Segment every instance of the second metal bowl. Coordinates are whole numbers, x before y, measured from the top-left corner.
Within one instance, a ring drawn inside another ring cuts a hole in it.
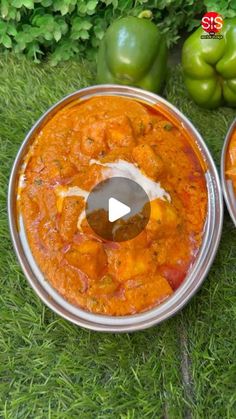
[[[229,144],[234,131],[236,131],[236,118],[233,123],[231,125],[226,136],[224,144],[222,151],[221,160],[221,179],[222,187],[226,204],[230,215],[234,223],[234,224],[236,228],[236,198],[233,186],[232,180],[226,177],[225,170],[226,172],[226,161]]]

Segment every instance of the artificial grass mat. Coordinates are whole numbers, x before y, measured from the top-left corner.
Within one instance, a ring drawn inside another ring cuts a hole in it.
[[[29,286],[22,273],[13,251],[9,235],[6,213],[6,197],[9,174],[16,153],[26,133],[37,118],[55,101],[81,87],[94,83],[93,73],[88,63],[69,62],[52,69],[48,64],[35,65],[24,58],[17,58],[11,55],[1,55],[0,60],[0,221],[0,375],[0,417],[9,419],[32,418],[92,418],[126,419],[147,418],[236,418],[236,347],[235,343],[236,331],[236,231],[226,211],[223,234],[218,254],[208,276],[200,290],[183,311],[173,318],[148,330],[131,334],[106,334],[87,331],[65,321],[44,306]],[[218,165],[225,134],[235,115],[235,110],[224,108],[214,111],[201,110],[188,98],[182,82],[181,69],[175,67],[170,75],[164,95],[189,117],[202,134]]]

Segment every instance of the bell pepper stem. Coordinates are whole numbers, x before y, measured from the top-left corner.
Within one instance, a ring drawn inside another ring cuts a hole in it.
[[[138,18],[143,18],[150,19],[150,21],[153,17],[153,14],[151,10],[143,10],[143,11],[139,13]]]

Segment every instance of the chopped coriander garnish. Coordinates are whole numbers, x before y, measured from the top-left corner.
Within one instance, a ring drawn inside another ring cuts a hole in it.
[[[171,131],[173,129],[173,125],[171,123],[167,123],[164,125],[164,129],[167,131]]]
[[[34,185],[35,184],[39,186],[42,185],[43,181],[44,180],[37,178],[39,179],[35,179],[34,181]]]

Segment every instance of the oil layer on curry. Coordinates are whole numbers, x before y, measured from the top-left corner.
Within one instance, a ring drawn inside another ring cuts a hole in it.
[[[141,312],[158,305],[166,299],[177,289],[184,279],[198,252],[202,239],[207,207],[207,193],[204,170],[197,153],[180,126],[172,123],[158,110],[135,100],[121,97],[102,96],[79,102],[75,102],[59,111],[39,132],[25,159],[24,172],[21,176],[19,192],[19,211],[22,216],[28,240],[33,256],[44,275],[50,283],[67,301],[91,312],[109,315],[127,315]],[[126,166],[131,167],[148,181],[156,182],[158,192],[151,200],[151,209],[150,218],[144,230],[135,238],[121,242],[103,240],[92,231],[87,222],[84,211],[87,194],[96,184],[110,176],[112,167],[121,170]]]

